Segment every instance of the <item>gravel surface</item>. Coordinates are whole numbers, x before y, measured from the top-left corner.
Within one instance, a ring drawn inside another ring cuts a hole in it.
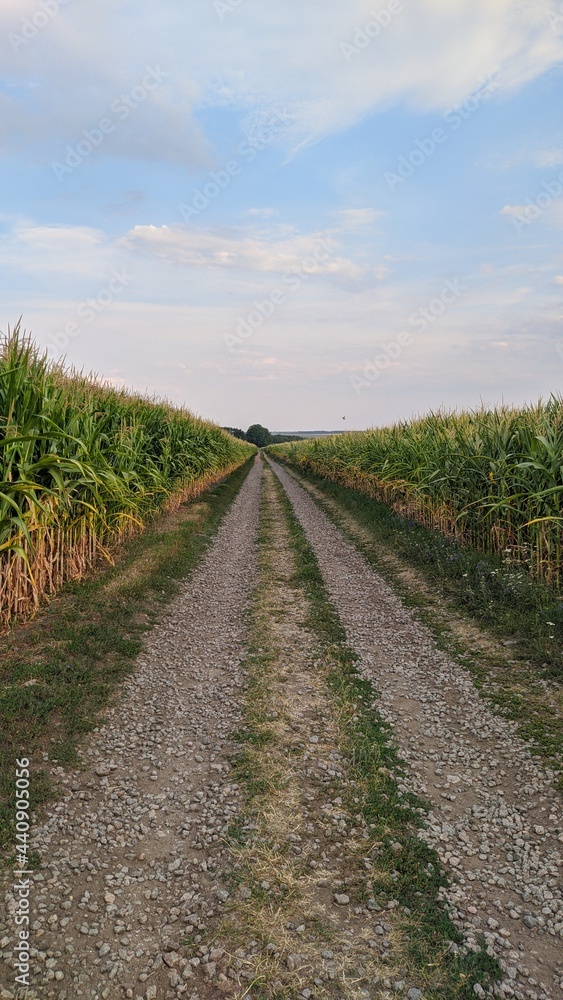
[[[225,758],[230,735],[240,719],[244,680],[240,665],[245,653],[245,623],[255,577],[261,465],[257,460],[204,559],[149,639],[133,676],[122,686],[117,703],[106,714],[106,722],[86,740],[83,771],[71,773],[55,770],[64,791],[47,822],[33,833],[43,863],[32,879],[31,990],[21,994],[29,998],[173,998],[192,994],[194,982],[220,972],[223,955],[205,948],[189,961],[179,954],[180,942],[189,936],[196,948],[208,921],[223,909],[227,896],[219,876],[225,847],[221,838],[239,806],[239,793]],[[4,878],[7,914],[0,925],[0,949],[5,960],[0,973],[0,997],[13,996],[14,899]],[[204,989],[198,996],[217,996],[215,988]]]
[[[562,830],[559,793],[552,786],[553,775],[535,759],[510,722],[493,715],[478,694],[465,670],[437,649],[427,628],[415,619],[392,590],[286,470],[274,465],[318,560],[328,591],[347,631],[350,644],[360,656],[360,669],[379,689],[381,714],[392,724],[401,754],[408,765],[408,785],[431,804],[428,828],[421,835],[437,849],[453,882],[444,897],[470,948],[482,934],[506,971],[498,995],[533,1000],[560,1000],[563,996],[563,902],[560,882]]]
[[[32,879],[32,989],[19,994],[28,998],[131,1000],[209,1000],[233,989],[260,958],[258,942],[250,940],[231,954],[228,940],[217,940],[221,921],[233,904],[221,875],[232,868],[232,856],[223,839],[230,823],[244,815],[242,792],[232,778],[228,757],[233,750],[232,735],[244,719],[247,678],[242,664],[246,653],[247,621],[255,583],[261,464],[258,459],[202,562],[159,624],[148,636],[146,649],[101,726],[85,740],[82,771],[55,770],[64,793],[33,838],[43,863]],[[463,669],[437,649],[430,634],[285,469],[275,469],[312,544],[331,597],[361,661],[361,669],[380,692],[381,712],[391,722],[407,771],[407,785],[432,804],[427,828],[419,834],[437,849],[453,881],[444,897],[470,948],[482,934],[507,973],[497,995],[525,1000],[561,1000],[563,909],[557,878],[563,836],[558,815],[560,800],[550,778],[508,722],[491,714]],[[280,740],[298,741],[302,751],[300,833],[290,837],[296,859],[312,851],[314,902],[338,919],[361,945],[363,911],[353,909],[343,867],[350,847],[337,799],[327,804],[326,827],[337,825],[331,838],[317,819],[308,780],[339,777],[339,758],[325,753],[329,727],[323,726],[320,692],[301,664],[308,644],[291,622],[288,596],[272,616],[288,663],[277,680],[293,669],[287,725],[280,707]],[[13,997],[14,900],[9,877],[2,880],[7,913],[0,920],[0,1000]],[[302,925],[293,921],[283,927],[293,949],[286,962],[288,973],[303,967]],[[336,951],[324,950],[301,995],[313,997],[315,985],[329,978]],[[367,947],[383,959],[393,924],[390,916]],[[421,1000],[421,990],[408,981],[382,983],[390,992]],[[297,639],[301,645],[294,664],[292,650]],[[290,808],[279,816],[290,823]]]

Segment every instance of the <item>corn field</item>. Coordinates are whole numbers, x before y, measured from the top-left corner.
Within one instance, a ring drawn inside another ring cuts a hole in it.
[[[243,463],[255,449],[211,424],[197,418],[188,411],[119,391],[95,380],[50,364],[17,328],[0,343],[0,628],[31,613],[46,595],[52,594],[66,581],[78,578],[114,543],[139,530],[149,518],[164,506],[174,506],[195,495]]]
[[[563,581],[562,550],[563,508],[563,399],[552,398],[549,402],[519,409],[502,408],[472,412],[437,413],[411,422],[401,422],[394,426],[275,446],[272,452],[303,469],[373,497],[402,514],[480,551],[501,554],[509,560],[527,564],[532,575],[560,588]]]

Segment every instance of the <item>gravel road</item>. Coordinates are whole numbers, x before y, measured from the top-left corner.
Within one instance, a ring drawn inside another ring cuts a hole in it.
[[[257,573],[257,543],[262,465],[258,458],[200,565],[148,639],[145,651],[101,725],[85,740],[82,770],[55,770],[64,793],[33,837],[43,860],[32,880],[31,989],[16,995],[13,984],[14,902],[9,879],[1,881],[7,908],[0,921],[0,998],[139,1000],[208,1000],[230,990],[228,945],[217,946],[216,929],[231,903],[221,875],[232,863],[224,838],[228,825],[242,814],[242,796],[228,764],[232,735],[244,717],[246,624]],[[381,711],[392,725],[408,773],[407,784],[431,804],[429,824],[421,834],[438,851],[452,878],[446,901],[470,948],[482,933],[506,971],[498,996],[525,1000],[563,999],[563,903],[557,881],[563,836],[559,815],[560,799],[547,772],[516,735],[512,724],[491,714],[462,668],[436,648],[430,634],[286,470],[273,466],[314,549],[329,592],[364,672],[380,693]],[[302,684],[301,696],[314,690]]]
[[[33,879],[31,984],[36,988],[21,994],[27,998],[166,998],[186,995],[196,969],[179,952],[180,939],[202,932],[207,922],[223,905],[224,886],[216,877],[225,847],[220,839],[238,806],[238,787],[232,783],[224,757],[232,730],[236,728],[244,680],[239,666],[245,652],[245,615],[253,590],[262,465],[257,460],[204,559],[149,639],[132,678],[122,687],[116,706],[106,713],[106,721],[87,741],[84,756],[85,770],[69,774],[57,769],[64,793],[45,825],[35,830],[35,842],[42,855],[42,866]],[[13,996],[12,950],[14,943],[13,898],[9,889],[6,896],[8,915],[0,926],[0,946],[6,960],[0,973],[0,996]],[[204,966],[218,959],[204,953],[194,961]]]
[[[513,724],[492,714],[461,667],[437,649],[430,634],[290,474],[272,463],[314,550],[327,587],[354,650],[360,655],[361,670],[381,693],[381,712],[392,725],[400,751],[409,768],[409,786],[433,806],[425,839],[437,849],[453,881],[447,896],[455,917],[470,946],[482,933],[507,971],[501,996],[543,1000],[560,1000],[563,996],[563,903],[560,879],[562,832],[560,794],[552,788],[552,774],[545,770],[515,733]]]

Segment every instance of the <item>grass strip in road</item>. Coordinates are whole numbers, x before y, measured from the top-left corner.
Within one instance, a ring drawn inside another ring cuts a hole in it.
[[[279,609],[272,599],[278,580],[278,568],[276,564],[275,513],[271,501],[272,474],[267,469],[261,502],[258,541],[258,576],[249,623],[249,632],[245,667],[247,674],[244,721],[233,737],[238,750],[230,759],[233,777],[240,785],[243,795],[243,811],[230,825],[228,839],[233,858],[232,868],[222,874],[233,899],[229,915],[220,929],[221,944],[232,953],[232,963],[239,973],[237,999],[250,996],[255,1000],[297,1000],[306,981],[297,973],[287,983],[286,952],[296,951],[296,947],[287,947],[292,935],[284,928],[294,905],[300,905],[305,872],[303,863],[293,855],[286,836],[288,826],[293,832],[299,827],[298,792],[295,786],[295,761],[286,752],[283,730],[288,720],[277,689],[279,678],[279,654],[272,625],[274,616],[279,619]],[[271,952],[273,942],[280,946]]]
[[[234,473],[175,512],[159,516],[147,530],[124,547],[114,566],[101,569],[80,582],[68,584],[38,616],[0,639],[0,728],[3,734],[0,755],[0,857],[10,857],[15,845],[14,820],[15,759],[24,755],[32,760],[31,801],[33,811],[56,794],[43,767],[46,759],[63,766],[76,766],[79,760],[78,745],[84,734],[100,723],[100,715],[121,682],[133,668],[147,632],[199,562],[254,463],[252,459]]]
[[[358,674],[356,654],[347,644],[345,631],[330,600],[314,553],[284,492],[282,501],[298,563],[296,579],[304,588],[310,603],[309,626],[318,639],[320,656],[328,665],[328,682],[337,706],[343,716],[343,748],[351,764],[357,784],[363,791],[361,802],[349,804],[351,812],[361,812],[371,827],[378,845],[369,862],[373,864],[372,894],[380,904],[396,902],[404,913],[403,929],[409,944],[409,959],[429,984],[424,997],[448,1000],[469,1000],[475,996],[473,988],[476,983],[485,988],[502,978],[502,970],[482,942],[477,952],[465,949],[461,936],[439,898],[448,881],[436,852],[417,837],[416,832],[424,823],[427,806],[413,794],[403,790],[405,771],[393,742],[392,731],[377,711],[377,694],[372,685]]]
[[[406,605],[428,626],[438,646],[467,668],[478,690],[497,713],[517,723],[519,733],[555,772],[562,770],[563,752],[563,600],[552,590],[529,579],[526,571],[503,565],[501,561],[472,552],[436,532],[403,518],[386,506],[346,487],[291,468],[297,479],[313,487],[324,512],[358,548],[378,573],[398,592]],[[563,788],[563,774],[557,780]]]

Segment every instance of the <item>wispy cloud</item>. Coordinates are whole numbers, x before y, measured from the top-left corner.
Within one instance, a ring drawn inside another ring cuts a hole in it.
[[[98,0],[93,8],[71,2],[25,45],[15,48],[9,39],[22,33],[22,25],[37,9],[33,0],[9,1],[0,12],[0,52],[6,77],[16,83],[39,82],[29,96],[1,94],[2,144],[11,149],[72,140],[85,128],[92,128],[114,102],[138,83],[139,72],[157,59],[170,79],[105,146],[104,154],[197,165],[210,161],[210,148],[197,117],[197,109],[212,102],[240,107],[241,116],[256,115],[264,105],[285,106],[291,116],[286,130],[287,148],[303,148],[316,138],[339,133],[378,109],[403,102],[420,111],[448,110],[474,90],[476,80],[500,66],[499,78],[504,90],[522,86],[560,61],[562,31],[548,24],[546,0],[494,0],[422,0],[406,5],[359,58],[346,62],[340,49],[371,16],[364,0],[326,0],[323,5],[264,4],[256,0],[247,0],[219,26],[211,3],[188,7],[179,0],[162,0],[157,11],[149,0],[140,0],[133,9],[121,0]]]
[[[372,224],[385,214],[383,211],[377,211],[371,208],[351,208],[347,209],[341,209],[337,214],[338,220],[345,229],[354,230],[361,229]]]
[[[273,217],[278,214],[278,210],[274,208],[270,208],[266,207],[262,208],[250,207],[252,208],[247,209],[246,214],[251,217],[259,217],[263,219],[269,219]]]
[[[281,239],[277,238],[267,239],[258,236],[209,230],[194,230],[184,226],[173,227],[148,225],[136,227],[118,242],[121,247],[137,250],[176,265],[210,268],[226,268],[262,272],[286,273],[295,268],[302,269],[303,264],[314,251],[320,239],[324,238],[334,251],[337,245],[333,238],[322,233],[314,233]],[[338,255],[333,252],[325,263],[311,257],[310,273],[332,277],[345,277],[358,282],[365,274],[365,267],[347,257]]]

